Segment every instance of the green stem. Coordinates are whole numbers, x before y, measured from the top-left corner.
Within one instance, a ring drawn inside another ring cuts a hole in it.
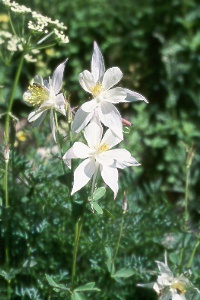
[[[57,137],[60,150],[61,158],[62,162],[62,166],[64,174],[66,175],[66,170],[64,162],[62,158],[63,156],[63,150],[62,143],[62,139],[59,132],[58,124],[57,115],[56,111],[54,111],[54,115],[56,127],[56,135]]]
[[[113,274],[114,270],[114,263],[116,259],[118,252],[119,248],[122,235],[124,223],[125,212],[123,212],[122,219],[120,227],[119,235],[115,250],[112,260],[111,269],[111,274]]]
[[[18,86],[19,79],[21,72],[23,64],[24,58],[24,54],[23,52],[19,62],[17,71],[15,77],[15,78],[11,95],[7,112],[5,124],[5,141],[7,146],[9,143],[9,129],[10,121],[12,106],[14,101],[14,97],[16,92],[17,84]]]
[[[83,216],[76,222],[75,226],[75,230],[74,245],[73,256],[72,267],[71,284],[71,290],[73,290],[75,277],[76,275],[76,265],[77,257],[78,247],[80,239],[82,227],[83,221]]]
[[[194,257],[195,254],[197,249],[200,244],[200,240],[198,240],[195,245],[193,249],[192,253],[187,265],[187,269],[188,267],[189,269],[193,261]]]
[[[11,112],[14,100],[14,98],[15,94],[22,68],[24,59],[24,54],[22,54],[15,77],[15,78],[11,95],[7,111],[5,123],[5,132],[4,136],[5,140],[5,144],[9,149],[9,132],[10,122]],[[5,199],[6,207],[10,206],[9,205],[8,188],[8,171],[9,161],[6,161],[5,164],[5,177],[4,181]]]
[[[9,161],[5,162],[5,173],[4,180],[5,196],[5,207],[7,208],[9,207],[9,203],[8,190],[8,162]]]
[[[187,166],[186,168],[186,176],[185,191],[185,218],[184,216],[185,222],[185,230],[187,227],[187,223],[189,218],[188,207],[188,203],[189,187],[189,176],[190,170]]]

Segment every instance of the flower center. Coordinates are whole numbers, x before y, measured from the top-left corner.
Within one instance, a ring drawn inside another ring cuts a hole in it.
[[[109,146],[108,148],[107,144],[103,143],[105,144],[103,144],[99,147],[97,147],[97,154],[101,154],[101,153],[106,151],[109,150]]]
[[[49,96],[48,91],[42,86],[36,83],[33,83],[35,84],[29,86],[28,89],[31,93],[29,97],[27,97],[26,102],[34,106],[40,106],[43,102],[47,100]]]
[[[101,83],[97,83],[94,87],[89,88],[89,89],[92,94],[92,95],[96,97],[97,96],[102,92],[103,88]]]
[[[179,282],[176,282],[172,284],[172,287],[176,289],[178,289],[176,290],[182,294],[185,294],[186,292],[184,284],[183,284]]]

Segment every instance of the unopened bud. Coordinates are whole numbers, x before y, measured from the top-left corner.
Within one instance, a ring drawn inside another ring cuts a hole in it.
[[[133,124],[129,121],[123,118],[121,118],[122,122],[122,125],[128,127],[132,126]]]
[[[5,163],[8,163],[9,161],[9,154],[10,150],[9,150],[8,146],[5,146],[4,151],[4,155]]]

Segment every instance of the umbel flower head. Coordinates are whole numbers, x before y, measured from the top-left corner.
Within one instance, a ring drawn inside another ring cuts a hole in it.
[[[157,293],[159,296],[161,300],[192,300],[192,299],[194,292],[196,292],[200,293],[200,291],[196,288],[193,285],[188,279],[185,275],[182,274],[176,277],[175,278],[172,272],[166,264],[162,262],[156,261],[160,274],[158,277],[156,282],[147,284],[138,284],[138,286],[153,288]]]
[[[35,106],[36,110],[30,113],[28,117],[28,122],[34,122],[33,125],[36,126],[40,125],[46,116],[49,109],[50,111],[50,123],[54,140],[56,141],[55,127],[54,110],[59,112],[64,115],[66,115],[65,100],[63,94],[59,93],[61,89],[63,76],[64,71],[67,60],[66,60],[58,66],[55,70],[53,74],[52,79],[47,80],[43,80],[43,78],[38,74],[34,79],[34,83],[28,87],[28,90],[24,93],[23,97],[24,101],[30,105]]]
[[[130,152],[124,149],[115,149],[111,150],[111,148],[118,144],[122,140],[115,136],[109,128],[105,133],[102,138],[103,133],[103,129],[98,119],[94,120],[85,128],[84,135],[88,145],[81,142],[75,142],[73,146],[67,151],[63,157],[63,159],[68,166],[71,167],[71,159],[80,158],[85,160],[75,169],[74,175],[74,183],[71,195],[73,194],[87,184],[92,177],[96,175],[99,169],[102,177],[105,183],[113,190],[115,199],[118,191],[118,172],[117,168],[123,169],[129,166],[137,166],[140,164],[131,156]]]
[[[121,79],[123,76],[122,71],[118,67],[114,67],[110,68],[106,71],[105,70],[104,60],[101,52],[96,42],[94,42],[94,51],[92,56],[91,65],[91,72],[86,70],[79,74],[79,80],[80,84],[84,90],[92,95],[92,100],[85,103],[80,107],[75,116],[72,128],[73,131],[78,133],[94,118],[99,118],[102,123],[107,127],[111,129],[120,139],[123,139],[122,127],[122,123],[120,113],[113,104],[138,100],[142,100],[148,102],[143,96],[137,93],[124,88],[118,87],[114,87]]]

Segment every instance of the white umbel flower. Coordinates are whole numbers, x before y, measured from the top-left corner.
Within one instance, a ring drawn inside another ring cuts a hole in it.
[[[114,87],[123,77],[122,71],[118,67],[114,67],[110,68],[106,71],[105,70],[104,60],[101,52],[96,42],[94,42],[94,51],[92,56],[91,65],[91,72],[86,70],[79,74],[79,80],[80,84],[84,90],[92,95],[92,100],[84,103],[76,113],[72,127],[73,131],[78,133],[91,121],[94,116],[99,118],[102,123],[107,127],[111,129],[119,138],[123,139],[122,125],[121,116],[119,112],[114,105],[121,102],[127,102],[137,100],[142,100],[148,102],[143,96],[135,92],[119,87]]]
[[[67,151],[63,157],[63,159],[68,166],[71,167],[71,159],[80,158],[85,160],[75,169],[74,175],[74,183],[71,195],[79,190],[88,183],[91,178],[96,174],[99,169],[102,177],[105,183],[111,188],[114,193],[114,198],[116,197],[118,190],[118,172],[117,168],[123,169],[129,166],[137,166],[140,164],[131,156],[130,152],[124,149],[116,149],[112,150],[110,149],[122,141],[120,138],[114,135],[112,131],[108,129],[102,139],[103,132],[103,128],[98,120],[94,120],[85,128],[84,135],[88,145],[81,142],[75,142],[73,146]]]
[[[40,125],[44,119],[46,115],[48,110],[50,110],[50,123],[54,139],[56,142],[54,111],[55,110],[59,112],[64,115],[66,115],[65,104],[65,100],[63,94],[59,92],[61,91],[63,75],[67,59],[57,67],[54,72],[51,80],[49,77],[49,81],[45,80],[38,74],[34,79],[34,83],[28,87],[28,90],[24,93],[23,98],[25,102],[37,108],[35,111],[30,113],[28,117],[28,122],[34,122],[34,126]]]

